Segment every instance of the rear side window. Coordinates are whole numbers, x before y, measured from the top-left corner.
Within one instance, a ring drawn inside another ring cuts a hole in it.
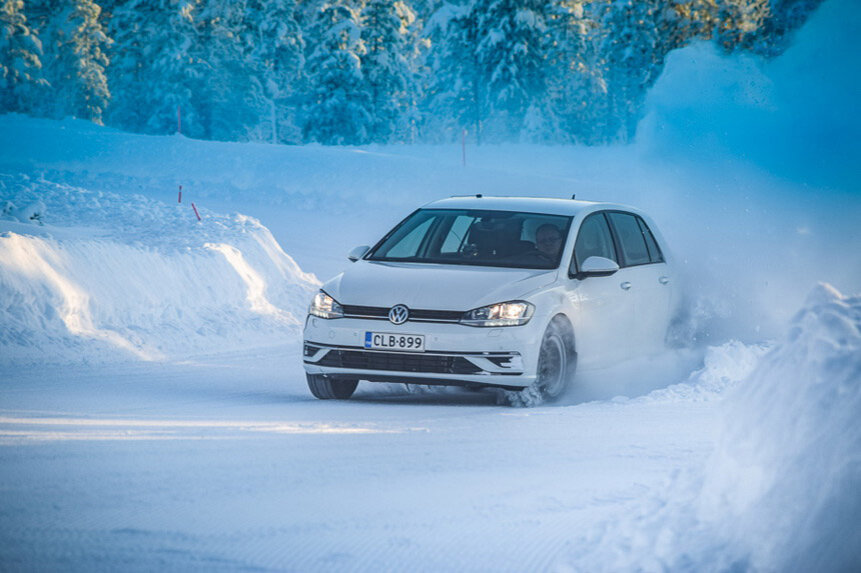
[[[624,262],[621,266],[632,266],[646,264],[652,262],[643,231],[637,217],[631,214],[618,212],[610,212],[608,214],[616,234]]]
[[[663,255],[652,233],[644,221],[640,217],[636,217],[646,242],[650,257],[650,261],[653,263],[657,263],[664,262]]]
[[[570,270],[574,272],[581,267],[583,262],[591,256],[605,257],[618,263],[613,241],[610,231],[603,213],[596,213],[587,217],[581,225],[575,244],[574,256],[577,267]]]

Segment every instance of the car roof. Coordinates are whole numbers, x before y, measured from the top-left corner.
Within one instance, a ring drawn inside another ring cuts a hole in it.
[[[527,197],[508,197],[472,195],[468,196],[455,196],[425,204],[424,209],[471,209],[513,211],[560,215],[574,216],[583,211],[592,211],[604,209],[618,209],[638,213],[637,209],[618,204],[557,198]]]

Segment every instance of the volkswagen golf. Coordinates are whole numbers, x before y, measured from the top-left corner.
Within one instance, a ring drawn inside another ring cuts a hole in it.
[[[445,198],[415,210],[372,247],[358,247],[349,254],[350,268],[324,284],[311,303],[304,330],[304,365],[311,394],[321,399],[348,399],[360,381],[444,385],[502,389],[513,404],[533,405],[559,398],[571,383],[576,369],[598,368],[662,348],[675,299],[674,274],[665,244],[653,221],[639,210],[621,205],[552,198],[485,197],[478,196]]]

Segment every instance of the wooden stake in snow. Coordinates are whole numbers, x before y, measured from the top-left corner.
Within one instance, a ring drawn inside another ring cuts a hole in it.
[[[181,203],[182,199],[182,185],[179,185],[178,202],[179,203]]]
[[[197,209],[193,201],[191,204],[191,205],[198,220],[199,221],[201,221],[201,218]]]
[[[462,135],[462,162],[463,166],[466,166],[466,159],[465,140],[467,132],[467,130],[463,128]]]

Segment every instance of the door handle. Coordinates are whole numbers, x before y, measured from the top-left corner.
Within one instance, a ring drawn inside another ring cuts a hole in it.
[[[624,290],[629,290],[632,286],[633,285],[629,282],[627,281],[620,283],[620,287]]]
[[[659,282],[663,285],[665,285],[669,283],[670,281],[669,277],[665,276],[662,276],[659,278]]]

